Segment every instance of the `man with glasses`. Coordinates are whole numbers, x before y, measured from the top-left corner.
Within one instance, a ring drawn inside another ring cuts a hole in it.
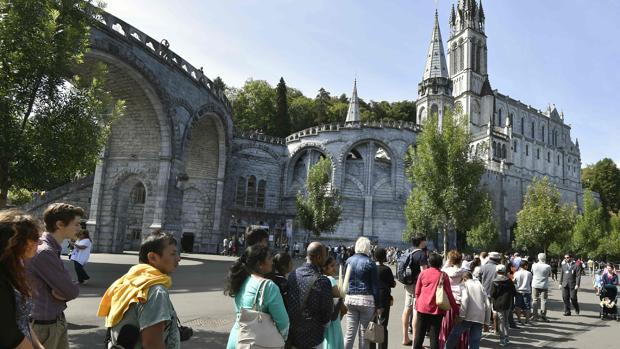
[[[570,254],[566,254],[564,257],[564,261],[561,267],[560,283],[562,291],[562,295],[564,304],[564,316],[571,316],[571,309],[570,304],[572,303],[576,313],[578,316],[580,311],[577,296],[577,292],[580,286],[581,271],[579,266],[575,262]]]

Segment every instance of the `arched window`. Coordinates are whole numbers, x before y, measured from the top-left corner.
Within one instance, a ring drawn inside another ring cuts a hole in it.
[[[543,125],[541,129],[541,136],[542,142],[545,142],[545,126]]]
[[[537,159],[540,159],[540,148],[537,148]]]
[[[480,43],[476,48],[476,72],[481,73],[481,66],[482,50],[482,46]]]
[[[498,112],[498,120],[497,125],[498,127],[502,127],[502,109],[500,108]]]
[[[438,112],[439,108],[438,108],[437,104],[433,104],[431,107],[431,116],[437,116],[438,118]]]
[[[498,157],[497,152],[497,143],[494,141],[493,140],[492,146],[493,158]]]
[[[131,202],[134,204],[144,204],[145,202],[146,193],[144,185],[140,182],[138,182],[132,189],[131,194],[130,192]]]
[[[260,208],[264,208],[265,206],[265,201],[266,185],[266,181],[264,180],[260,180],[258,184],[257,197],[257,207]]]
[[[502,156],[500,156],[504,159],[508,158],[507,157],[507,154],[506,145],[504,144],[502,144]]]
[[[535,138],[535,124],[533,121],[531,124],[531,138]]]
[[[550,155],[550,152],[548,151],[547,157],[547,161],[550,162],[550,157],[551,159]]]
[[[524,119],[522,116],[521,121],[521,126],[520,124],[521,130],[521,134],[524,135]]]
[[[518,152],[518,144],[517,140],[514,140],[513,148],[513,152],[516,152],[514,153]]]
[[[245,205],[246,193],[246,179],[243,177],[239,177],[237,182],[236,191],[236,200],[235,198],[236,205],[240,206],[244,206]]]
[[[455,74],[457,71],[458,64],[456,63],[458,62],[457,55],[458,55],[457,46],[455,43],[452,47],[451,63],[452,67],[452,74]]]
[[[246,205],[246,206],[251,207],[255,207],[256,205],[256,179],[254,176],[250,176],[247,183]]]
[[[352,149],[347,156],[347,160],[362,160],[362,156],[361,155],[357,149]]]
[[[529,156],[529,146],[530,145],[526,144],[526,156]]]
[[[560,163],[560,155],[557,155],[557,165],[561,164]]]
[[[462,42],[459,48],[459,67],[461,71],[464,69],[464,50],[465,46]]]

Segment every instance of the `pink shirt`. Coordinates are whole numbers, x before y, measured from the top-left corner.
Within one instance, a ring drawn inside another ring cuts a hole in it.
[[[415,293],[416,297],[415,309],[419,312],[434,315],[445,314],[446,311],[439,309],[435,300],[435,295],[441,273],[439,269],[431,267],[422,271],[419,275],[416,285]],[[453,296],[448,276],[443,272],[443,288],[451,304],[453,309],[459,309]]]

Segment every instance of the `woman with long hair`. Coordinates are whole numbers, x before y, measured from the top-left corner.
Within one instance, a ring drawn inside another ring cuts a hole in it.
[[[32,309],[31,288],[26,279],[24,261],[30,259],[36,254],[42,227],[39,221],[33,217],[19,210],[0,211],[0,303],[4,309],[0,314],[0,348],[37,349],[43,349],[29,323],[29,316]]]
[[[288,337],[289,323],[289,318],[278,286],[272,281],[266,278],[267,274],[271,273],[273,265],[272,257],[268,247],[258,244],[248,247],[245,251],[230,268],[228,275],[224,294],[234,298],[235,310],[237,314],[237,319],[242,308],[250,309],[254,307],[254,301],[262,286],[264,283],[263,294],[263,307],[257,310],[270,314],[278,330],[284,339]],[[238,339],[239,326],[236,321],[230,334],[227,346],[227,349],[236,349]]]
[[[85,269],[85,267],[88,262],[90,255],[92,244],[92,240],[90,239],[89,230],[83,229],[76,234],[77,241],[73,244],[73,250],[70,257],[74,264],[75,271],[78,278],[78,282],[81,284],[87,284],[90,278]]]

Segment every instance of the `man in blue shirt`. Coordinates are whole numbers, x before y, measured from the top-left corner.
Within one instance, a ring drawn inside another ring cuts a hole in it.
[[[328,278],[322,274],[321,268],[327,257],[327,252],[324,246],[319,242],[311,242],[307,249],[307,262],[289,275],[288,311],[291,324],[289,332],[289,341],[296,349],[321,349],[323,344],[325,328],[330,321],[334,308],[332,297],[332,287]]]

